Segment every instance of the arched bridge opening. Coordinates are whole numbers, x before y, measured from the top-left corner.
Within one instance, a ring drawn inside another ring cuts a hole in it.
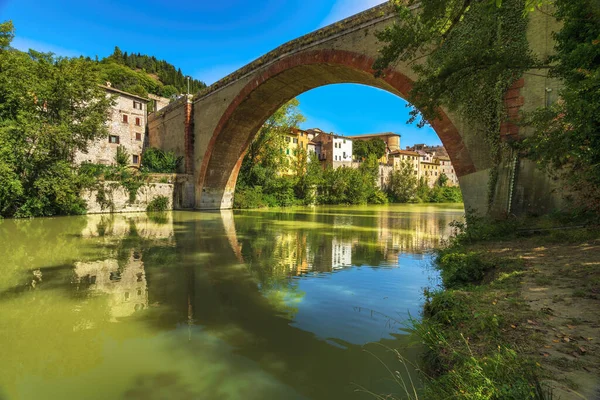
[[[247,84],[230,104],[218,123],[209,143],[199,172],[197,185],[202,188],[198,200],[201,209],[231,208],[238,173],[247,148],[262,125],[278,108],[293,98],[309,90],[326,85],[340,83],[353,83],[367,85],[388,91],[406,100],[412,82],[408,77],[396,71],[389,70],[379,78],[375,76],[372,67],[374,60],[364,55],[342,50],[320,50],[289,57],[272,65],[265,71]],[[432,122],[432,126],[446,148],[459,177],[473,173],[476,169],[456,126],[442,110],[440,118]]]

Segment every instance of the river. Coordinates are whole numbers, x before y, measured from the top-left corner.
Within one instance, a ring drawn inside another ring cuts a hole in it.
[[[299,208],[273,211],[177,212],[162,214],[124,214],[0,221],[0,399],[370,399],[368,392],[397,394],[400,399],[403,390],[386,369],[401,371],[402,380],[416,379],[414,371],[397,360],[391,349],[396,349],[410,362],[417,360],[419,350],[405,330],[408,317],[419,318],[423,300],[422,288],[436,283],[437,277],[431,266],[431,249],[450,234],[449,223],[464,213],[462,205],[391,205],[387,206]]]

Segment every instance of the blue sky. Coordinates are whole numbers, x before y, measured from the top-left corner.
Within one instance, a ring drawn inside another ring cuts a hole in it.
[[[32,48],[67,56],[83,55],[104,57],[111,54],[116,44],[124,51],[145,53],[169,61],[184,72],[210,84],[232,72],[263,54],[288,41],[383,2],[382,0],[219,0],[172,1],[156,0],[122,1],[110,0],[52,0],[48,1],[18,0],[0,0],[0,20],[12,19],[17,31],[13,46],[25,50]],[[316,127],[342,134],[355,134],[391,131],[402,134],[402,146],[418,143],[440,144],[439,138],[431,128],[418,129],[413,125],[406,125],[409,110],[402,99],[375,88],[347,84],[325,86],[299,96],[301,110],[307,118],[304,128]]]

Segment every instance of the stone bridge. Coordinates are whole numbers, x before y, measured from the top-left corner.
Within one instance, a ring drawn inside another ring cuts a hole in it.
[[[284,103],[304,92],[324,85],[340,83],[356,83],[383,89],[405,99],[416,76],[406,63],[398,63],[376,79],[372,66],[380,48],[375,33],[396,22],[393,8],[386,3],[284,44],[196,94],[182,98],[149,117],[149,145],[171,151],[183,157],[182,171],[194,177],[188,185],[185,207],[204,210],[231,208],[238,174],[246,149],[263,123]],[[482,137],[448,110],[440,110],[441,118],[431,123],[448,152],[458,176],[466,207],[484,213],[488,211],[488,184],[491,165],[489,148]],[[552,182],[530,162],[515,155],[513,159],[501,166],[491,211],[497,214],[543,213],[558,206],[558,197],[554,195]],[[528,111],[546,105],[557,90],[557,83],[536,72],[522,77],[507,94],[505,100],[507,115],[514,118],[521,110]],[[543,57],[553,50],[551,34],[557,23],[544,13],[532,13],[528,34],[533,50]],[[502,126],[502,133],[506,138],[527,135],[526,130],[508,121]]]

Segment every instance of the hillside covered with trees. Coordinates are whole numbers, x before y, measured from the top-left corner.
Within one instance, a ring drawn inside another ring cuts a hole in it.
[[[187,80],[181,69],[164,60],[159,60],[155,57],[142,54],[124,52],[117,46],[111,55],[99,61],[102,76],[106,81],[110,81],[115,88],[145,97],[149,93],[165,97],[171,97],[175,95],[187,92]],[[191,78],[189,82],[190,93],[194,93],[207,86],[204,82]]]

